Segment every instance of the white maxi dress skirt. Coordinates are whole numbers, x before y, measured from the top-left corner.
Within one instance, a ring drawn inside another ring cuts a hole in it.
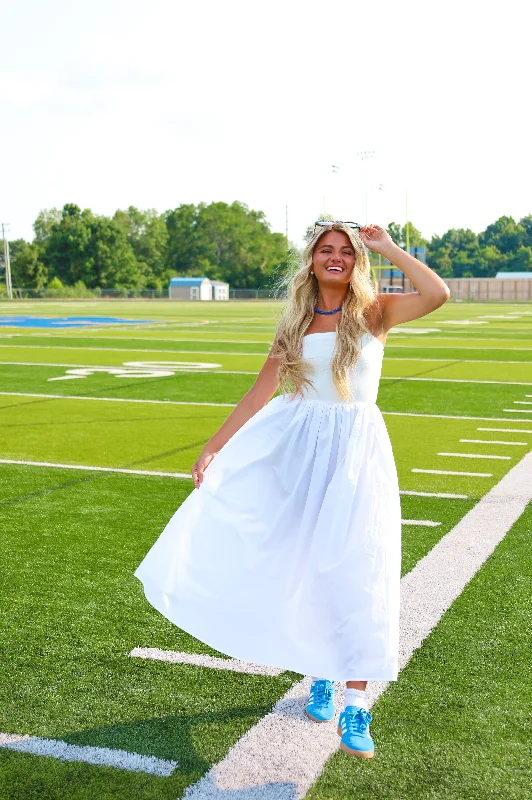
[[[215,649],[237,659],[337,681],[397,679],[401,537],[401,513],[397,473],[388,432],[376,401],[383,356],[383,344],[369,333],[362,334],[360,358],[352,371],[354,401],[345,404],[333,384],[331,365],[336,333],[312,333],[303,338],[303,357],[313,363],[312,388],[302,397],[276,396],[235,433],[205,470],[203,483],[182,503],[135,572],[143,585],[146,599],[173,624]]]

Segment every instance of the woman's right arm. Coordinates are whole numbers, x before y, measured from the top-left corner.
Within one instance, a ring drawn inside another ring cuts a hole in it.
[[[206,444],[192,468],[192,476],[197,489],[203,481],[203,473],[211,461],[233,435],[256,413],[273,397],[279,385],[278,376],[279,359],[268,356],[253,385],[240,401],[219,429]]]

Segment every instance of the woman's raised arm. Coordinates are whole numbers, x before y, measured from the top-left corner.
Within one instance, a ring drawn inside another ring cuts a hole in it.
[[[429,313],[442,305],[449,299],[450,293],[446,284],[434,271],[396,245],[384,229],[376,225],[370,225],[361,229],[360,234],[363,243],[371,250],[380,254],[401,270],[410,281],[417,291],[405,294],[381,294],[383,317],[383,327],[385,331],[398,324],[417,319]]]

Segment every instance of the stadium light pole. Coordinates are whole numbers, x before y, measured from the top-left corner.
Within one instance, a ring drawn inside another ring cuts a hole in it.
[[[332,189],[331,189],[333,197],[333,203],[335,207],[335,212],[337,215],[339,210],[338,195],[338,184],[337,186],[338,179],[333,178],[332,181]],[[337,175],[339,171],[340,167],[338,165],[332,164],[332,175]]]
[[[384,186],[381,182],[378,188],[380,193],[384,191]],[[379,253],[378,261],[379,265],[379,270],[381,266],[381,254]],[[379,204],[379,210],[383,209],[382,208],[382,204]]]
[[[366,163],[365,170],[365,224],[368,225],[368,168],[367,161],[375,158],[376,154],[374,150],[367,150],[363,151],[358,151],[357,156],[361,161]]]
[[[409,222],[408,199],[408,190],[407,188],[405,198],[405,214],[406,218],[405,229],[405,236],[406,252],[409,253],[409,245],[410,241],[409,230]]]

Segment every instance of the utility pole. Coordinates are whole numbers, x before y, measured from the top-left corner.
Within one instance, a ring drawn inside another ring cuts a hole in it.
[[[6,287],[8,299],[13,300],[12,286],[10,264],[9,248],[9,244],[6,235],[6,229],[9,225],[2,223],[2,233],[4,249],[5,275],[6,283]]]

